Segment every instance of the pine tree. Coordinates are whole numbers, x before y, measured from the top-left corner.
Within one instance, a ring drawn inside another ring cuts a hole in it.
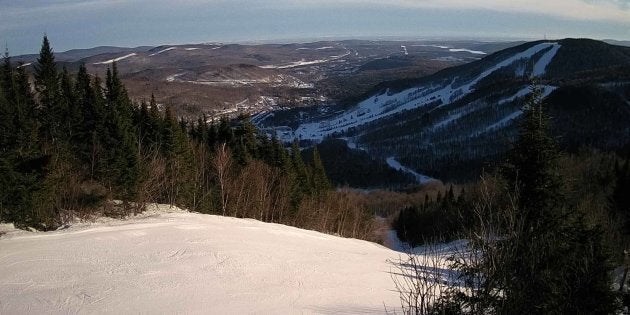
[[[112,70],[107,70],[105,98],[106,100],[106,112],[107,122],[104,142],[103,144],[107,152],[109,152],[108,167],[110,171],[110,180],[113,187],[120,195],[124,199],[130,199],[134,197],[136,192],[139,173],[137,142],[133,127],[133,106],[122,83],[119,78],[116,63],[112,63]]]
[[[315,192],[319,194],[323,193],[331,189],[331,186],[326,174],[325,170],[318,151],[317,146],[313,147],[313,166],[312,185]]]
[[[39,101],[42,109],[42,113],[41,117],[42,121],[43,135],[47,141],[54,143],[62,131],[60,123],[64,117],[64,112],[59,103],[59,85],[55,59],[53,51],[48,40],[47,36],[44,36],[42,44],[37,62],[34,66],[35,72],[35,88],[39,95]]]
[[[177,121],[173,115],[170,106],[165,109],[163,128],[163,153],[166,158],[166,172],[168,189],[167,196],[168,194],[167,202],[171,204],[186,204],[192,199],[194,187],[191,179],[193,170],[193,164],[192,151],[187,140],[186,132]]]
[[[44,230],[55,228],[59,222],[53,202],[49,202],[52,196],[48,178],[51,156],[43,153],[38,134],[39,125],[36,120],[36,104],[30,89],[27,75],[23,67],[12,69],[6,55],[5,60],[5,67],[0,75],[0,128],[2,134],[0,146],[0,179],[0,221],[12,222],[18,227],[33,227]]]
[[[602,243],[601,234],[596,227],[587,227],[581,218],[564,206],[561,179],[558,172],[558,161],[559,153],[555,141],[549,134],[549,118],[544,112],[540,89],[534,88],[531,97],[527,103],[519,137],[512,150],[507,165],[504,170],[511,187],[515,187],[518,198],[518,223],[515,230],[509,232],[510,237],[504,242],[502,249],[509,253],[502,256],[510,259],[503,264],[504,276],[503,282],[505,297],[503,313],[516,314],[528,314],[573,313],[577,311],[593,314],[610,309],[613,305],[609,288],[603,291],[602,287],[608,287],[609,281],[606,271],[610,269],[605,248]],[[597,297],[601,304],[589,302],[589,294]]]
[[[63,114],[64,119],[60,120],[60,125],[61,129],[60,134],[64,142],[68,144],[73,141],[77,141],[76,138],[80,132],[79,130],[83,124],[83,116],[80,110],[75,93],[75,85],[65,65],[59,79],[60,84],[59,103],[60,113]]]

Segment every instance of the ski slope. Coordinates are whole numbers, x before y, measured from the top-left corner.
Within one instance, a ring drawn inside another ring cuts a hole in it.
[[[123,60],[137,55],[136,53],[131,53],[126,55],[112,59],[100,62],[93,63],[94,65],[109,64]]]
[[[168,212],[168,206],[161,206],[138,217],[122,221],[109,219],[90,224],[76,224],[64,230],[45,233],[11,230],[0,239],[0,314],[67,314],[74,313],[126,314],[385,314],[384,304],[391,311],[400,305],[390,275],[388,259],[397,260],[399,253],[374,243],[353,239],[347,239],[286,226],[250,220],[190,213],[174,208]],[[7,231],[7,224],[0,227]]]
[[[560,44],[553,42],[546,42],[535,45],[497,62],[477,74],[465,82],[456,82],[460,78],[454,77],[450,83],[431,83],[411,88],[395,93],[386,92],[382,94],[372,96],[360,102],[355,108],[335,117],[324,120],[308,122],[299,125],[290,137],[280,138],[284,141],[292,141],[294,137],[303,140],[309,140],[320,141],[324,138],[337,133],[343,133],[349,130],[389,116],[413,109],[420,108],[439,102],[441,107],[457,101],[475,91],[475,86],[485,78],[502,69],[525,60],[533,63],[532,76],[544,76],[547,67],[551,62],[560,48]],[[537,54],[541,57],[534,58]],[[459,118],[455,116],[452,120]]]
[[[395,159],[395,157],[390,157],[386,159],[386,163],[392,168],[396,170],[403,171],[403,172],[411,174],[416,180],[419,184],[426,184],[433,181],[437,181],[435,179],[425,175],[421,174],[418,173],[407,167],[403,166],[400,162]]]

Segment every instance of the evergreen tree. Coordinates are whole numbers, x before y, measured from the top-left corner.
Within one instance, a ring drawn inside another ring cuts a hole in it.
[[[0,130],[2,134],[0,141],[0,175],[0,221],[12,222],[18,227],[33,227],[44,230],[56,228],[58,221],[58,217],[54,205],[50,200],[52,196],[48,178],[51,156],[43,153],[38,135],[39,126],[36,120],[36,104],[30,89],[27,75],[23,67],[12,69],[6,55],[5,60],[5,67],[0,75]]]
[[[518,198],[518,223],[501,248],[510,254],[502,255],[509,260],[502,264],[504,275],[503,283],[505,296],[502,314],[565,314],[579,312],[587,314],[605,313],[611,311],[614,304],[609,287],[608,271],[610,267],[606,250],[597,227],[586,227],[581,217],[570,211],[564,206],[561,179],[558,172],[558,161],[559,153],[555,141],[548,133],[549,119],[544,110],[540,90],[534,87],[531,97],[527,103],[519,137],[510,153],[508,164],[504,170],[511,187],[515,187]],[[596,296],[599,302],[593,304],[590,296]]]
[[[119,78],[116,63],[113,63],[112,70],[107,70],[105,98],[106,100],[106,109],[107,125],[105,133],[106,137],[103,144],[107,152],[109,152],[108,167],[110,170],[110,180],[113,187],[123,198],[128,199],[134,197],[139,174],[137,142],[132,124],[133,118],[133,106],[122,83]]]
[[[65,142],[75,141],[83,122],[83,116],[78,105],[75,93],[75,86],[65,65],[59,79],[60,87],[58,105],[61,114],[63,114],[63,118],[60,122],[60,135]]]
[[[48,40],[47,36],[44,36],[42,44],[37,62],[34,66],[35,72],[35,88],[39,95],[39,102],[42,109],[42,113],[41,117],[42,121],[43,135],[47,141],[55,142],[61,132],[60,122],[64,119],[64,111],[59,102],[59,85],[55,59],[53,51]]]
[[[330,183],[328,179],[323,165],[318,151],[317,146],[315,146],[313,150],[313,167],[312,184],[314,191],[318,194],[320,194],[331,189]]]
[[[181,126],[173,115],[169,105],[165,111],[163,126],[163,153],[166,158],[166,172],[168,189],[167,194],[167,202],[171,204],[187,204],[191,201],[194,191],[194,184],[191,179],[193,170],[193,163],[192,152],[186,137],[187,133]]]

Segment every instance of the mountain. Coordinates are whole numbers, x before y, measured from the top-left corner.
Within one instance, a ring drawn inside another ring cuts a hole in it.
[[[293,124],[290,132],[284,126],[281,136],[286,142],[296,138],[305,143],[316,143],[328,138],[341,138],[381,159],[394,158],[414,171],[444,180],[462,180],[477,177],[483,167],[490,166],[503,155],[516,135],[518,118],[522,113],[523,100],[529,95],[532,82],[536,82],[547,99],[553,119],[553,130],[565,149],[573,150],[582,145],[591,145],[605,149],[616,149],[627,145],[630,139],[630,48],[587,39],[563,39],[565,40],[531,42],[502,50],[477,61],[443,70],[427,77],[386,82],[379,85],[364,95],[359,102],[346,109],[330,108],[298,113],[301,121]],[[272,134],[276,126],[283,125],[290,113],[274,113],[257,117],[255,121]]]
[[[509,42],[448,41],[386,41],[346,40],[283,44],[226,44],[218,43],[169,45],[129,48],[107,46],[56,53],[56,59],[60,68],[65,66],[72,72],[77,71],[80,64],[84,62],[89,72],[104,77],[108,67],[116,62],[119,73],[133,99],[137,101],[147,100],[154,94],[158,103],[172,105],[177,114],[195,120],[203,114],[210,116],[235,115],[242,113],[254,113],[276,109],[336,103],[349,104],[380,82],[428,75],[448,67],[479,59],[487,54],[516,44]],[[35,62],[37,55],[13,56],[12,61],[30,65]]]
[[[55,57],[58,62],[76,62],[89,57],[98,55],[109,54],[122,54],[134,52],[142,52],[147,51],[153,47],[147,46],[142,46],[133,48],[110,46],[100,46],[98,47],[83,49],[76,49],[55,53]],[[25,55],[17,56],[12,59],[17,62],[30,63],[35,62],[39,55],[37,54]]]

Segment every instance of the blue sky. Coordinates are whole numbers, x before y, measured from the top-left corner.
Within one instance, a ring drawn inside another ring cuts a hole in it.
[[[163,0],[0,0],[0,43],[6,44],[12,55],[37,52],[44,32],[48,35],[56,51],[105,45],[128,46],[214,42],[231,42],[265,40],[284,40],[326,37],[342,38],[400,36],[417,38],[454,37],[525,39],[576,37],[604,38],[630,40],[630,0],[373,0]]]

